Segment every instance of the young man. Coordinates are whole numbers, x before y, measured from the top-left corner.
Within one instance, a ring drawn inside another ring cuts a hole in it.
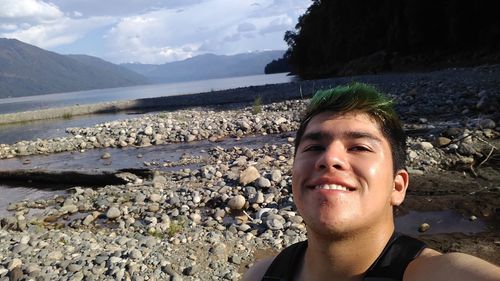
[[[406,137],[390,101],[372,87],[358,83],[319,92],[312,98],[296,136],[292,187],[295,203],[307,226],[307,241],[295,244],[285,249],[276,257],[257,262],[245,275],[244,280],[297,280],[301,281],[350,280],[392,281],[399,280],[500,280],[500,268],[475,257],[459,253],[443,254],[428,248],[421,241],[394,232],[393,206],[400,205],[404,200],[410,176],[404,167],[406,155]]]

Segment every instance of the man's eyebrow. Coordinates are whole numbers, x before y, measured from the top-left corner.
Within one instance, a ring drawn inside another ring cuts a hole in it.
[[[326,137],[327,135],[323,132],[320,131],[316,132],[312,132],[304,134],[302,138],[302,141],[306,140],[310,140],[317,141],[322,139]]]
[[[368,132],[362,131],[345,131],[347,132],[342,132],[340,135],[341,138],[352,139],[360,139],[364,138],[378,143],[382,143],[382,140],[378,137]],[[302,141],[307,140],[317,141],[328,137],[332,137],[335,138],[335,136],[334,135],[327,132],[318,131],[316,132],[312,132],[304,134],[302,138]]]
[[[364,138],[380,143],[382,143],[382,140],[378,137],[368,132],[362,131],[348,131],[341,134],[346,138],[351,139],[359,139]]]

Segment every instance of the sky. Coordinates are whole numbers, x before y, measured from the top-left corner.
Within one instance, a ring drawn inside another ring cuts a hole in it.
[[[305,12],[312,2],[312,0],[123,0],[0,0],[0,38],[14,38],[41,48],[63,54],[83,54],[95,56],[114,63],[123,63],[132,62],[158,64],[180,60],[207,53],[226,55],[255,51],[276,50],[284,50],[288,47],[283,39],[285,31],[294,30],[298,17]]]

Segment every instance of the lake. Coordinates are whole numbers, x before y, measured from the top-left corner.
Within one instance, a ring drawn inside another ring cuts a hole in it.
[[[144,98],[191,94],[251,86],[286,83],[295,80],[295,76],[287,76],[286,73],[258,75],[175,83],[147,85],[128,87],[73,92],[14,98],[0,99],[0,114],[81,104],[90,104],[110,101],[129,100]],[[0,143],[11,144],[22,140],[43,139],[66,136],[65,128],[72,127],[85,127],[100,123],[116,120],[138,117],[142,114],[135,112],[120,112],[104,114],[76,116],[71,119],[55,119],[34,121],[30,122],[0,125]]]
[[[280,73],[276,74],[244,76],[227,78],[160,84],[145,85],[128,87],[114,88],[93,90],[51,94],[24,97],[8,98],[0,99],[0,114],[34,110],[82,104],[90,104],[113,101],[129,100],[167,96],[191,94],[236,88],[272,84],[277,84],[290,82],[297,78],[293,76],[287,76],[287,73]]]

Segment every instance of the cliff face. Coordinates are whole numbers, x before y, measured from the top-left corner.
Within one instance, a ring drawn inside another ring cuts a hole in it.
[[[486,61],[500,61],[500,17],[496,14],[500,9],[500,2],[485,0],[472,1],[458,0],[387,0],[373,1],[351,0],[336,0],[324,1],[316,0],[300,18],[295,31],[288,31],[284,36],[290,48],[285,55],[296,71],[303,79],[342,74],[359,73],[370,73],[387,70],[428,68],[443,65],[482,63]]]

